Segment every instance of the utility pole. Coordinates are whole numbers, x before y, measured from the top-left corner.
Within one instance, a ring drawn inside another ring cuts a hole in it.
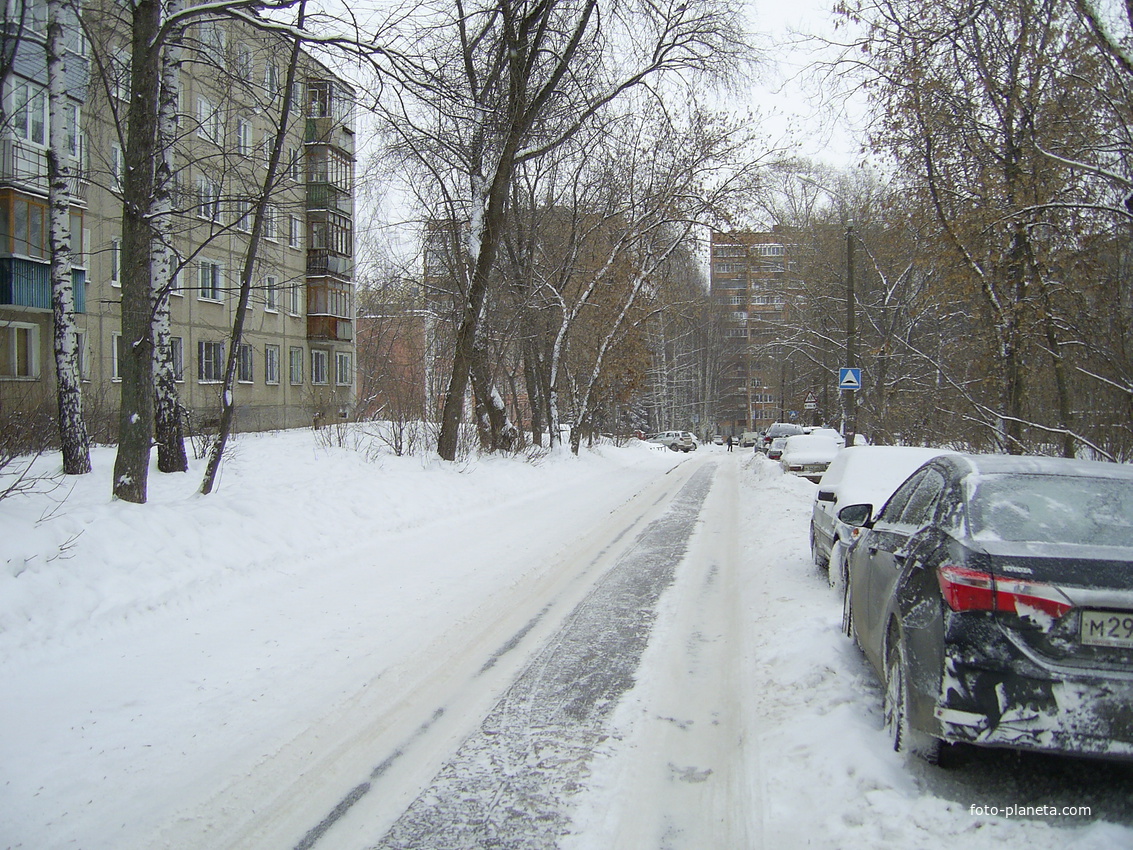
[[[847,225],[846,234],[847,268],[846,283],[846,344],[845,365],[850,368],[857,367],[856,310],[856,304],[854,282],[854,233],[852,221]],[[847,446],[854,445],[856,426],[856,390],[843,390],[844,434]]]

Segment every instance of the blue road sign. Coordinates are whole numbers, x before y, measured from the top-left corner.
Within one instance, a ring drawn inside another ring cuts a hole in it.
[[[857,390],[861,389],[861,368],[856,368],[844,367],[839,369],[839,390]]]

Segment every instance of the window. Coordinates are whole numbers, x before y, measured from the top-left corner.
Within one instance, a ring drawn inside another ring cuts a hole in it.
[[[249,344],[241,343],[238,348],[238,381],[242,383],[250,383],[254,382],[254,358],[253,347]]]
[[[301,248],[302,221],[297,216],[290,216],[289,221],[288,244],[290,248]]]
[[[198,207],[197,212],[198,218],[215,222],[220,222],[220,185],[205,177],[198,177]]]
[[[0,253],[5,251],[34,258],[48,259],[50,255],[48,241],[48,213],[46,205],[28,198],[8,195],[0,200]]]
[[[223,381],[224,357],[224,342],[198,341],[198,381],[205,383],[214,383]]]
[[[221,137],[221,122],[219,112],[210,101],[204,98],[197,98],[198,136],[219,144]]]
[[[265,239],[272,241],[278,241],[277,211],[275,206],[271,204],[266,204],[264,208],[264,223],[263,230]]]
[[[265,68],[264,85],[268,97],[274,99],[280,91],[280,81],[279,70],[274,64],[269,62]]]
[[[33,83],[21,82],[14,87],[13,96],[13,127],[17,137],[38,145],[47,145],[47,101],[45,89]]]
[[[302,180],[301,155],[299,150],[295,148],[288,148],[288,158],[286,164],[286,172],[289,178],[296,181]]]
[[[170,342],[170,357],[174,380],[181,383],[184,379],[184,365],[183,338],[179,337],[171,337]]]
[[[184,295],[182,283],[182,269],[179,267],[174,270],[171,278],[169,287],[171,296],[172,295],[183,297]]]
[[[112,333],[112,338],[111,353],[112,363],[111,376],[112,380],[118,381],[122,379],[121,370],[121,364],[124,354],[123,343],[122,338],[120,333]]]
[[[271,385],[279,385],[279,369],[280,345],[265,345],[265,383]]]
[[[0,379],[35,379],[39,378],[38,355],[39,329],[37,325],[24,323],[9,322],[0,324]]]
[[[233,224],[236,230],[246,233],[250,231],[250,201],[238,199],[232,202],[232,210]]]
[[[75,331],[76,358],[76,362],[78,374],[81,381],[89,381],[90,375],[90,360],[88,347],[87,335],[85,331]]]
[[[311,350],[311,380],[313,384],[321,385],[328,383],[328,369],[329,361],[328,352],[320,350]]]
[[[116,99],[125,103],[129,101],[132,75],[130,53],[128,47],[124,46],[117,51],[113,52],[109,60],[113,94]]]
[[[110,282],[112,286],[121,286],[121,239],[115,238],[111,240],[110,259]]]
[[[303,286],[293,283],[289,286],[289,314],[293,316],[297,316],[301,315],[302,307]]]
[[[221,301],[223,297],[222,292],[222,268],[219,263],[208,260],[201,260],[199,266],[198,297],[203,300]]]
[[[199,36],[204,47],[214,54],[223,54],[225,47],[225,34],[221,22],[214,20],[206,20],[200,24]],[[215,59],[222,62],[224,56],[214,55]]]
[[[111,145],[110,168],[111,187],[112,191],[118,192],[122,192],[122,179],[124,171],[124,161],[122,149],[117,143]]]
[[[343,386],[352,384],[351,354],[340,352],[335,354],[336,378],[336,384]]]
[[[303,349],[300,347],[289,347],[289,380],[292,385],[302,384],[303,380]]]
[[[240,117],[236,123],[236,151],[238,155],[245,157],[251,156],[252,151],[252,127],[249,121]]]
[[[253,58],[251,49],[245,45],[237,45],[234,66],[234,70],[238,79],[245,83],[251,83],[253,78]]]
[[[265,310],[275,312],[278,308],[278,277],[271,275],[264,277],[264,296]]]

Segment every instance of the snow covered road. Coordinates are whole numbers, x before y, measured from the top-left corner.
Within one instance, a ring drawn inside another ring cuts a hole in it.
[[[879,690],[856,650],[840,633],[840,602],[810,564],[806,528],[814,486],[751,454],[704,448],[686,457],[634,447],[531,464],[502,458],[451,466],[312,443],[311,432],[241,437],[220,492],[202,499],[184,477],[157,476],[145,509],[107,501],[111,453],[95,453],[96,474],[78,482],[60,509],[54,496],[0,504],[0,682],[0,848],[352,850],[488,846],[598,848],[988,847],[1133,847],[1133,772],[1130,767],[981,753],[954,772],[910,763],[890,750],[881,727]],[[1007,805],[1087,806],[1090,813],[1016,818],[972,810]]]

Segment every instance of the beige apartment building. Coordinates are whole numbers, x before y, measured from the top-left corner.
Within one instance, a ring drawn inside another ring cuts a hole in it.
[[[354,100],[352,88],[305,53],[295,80],[291,118],[287,123],[279,178],[269,191],[263,234],[252,276],[252,297],[238,352],[237,429],[258,430],[310,425],[315,418],[351,417],[356,400],[353,266]],[[191,427],[208,428],[217,416],[222,377],[249,241],[254,203],[261,194],[283,102],[288,46],[276,38],[227,21],[196,24],[189,30],[183,59],[177,137],[173,157],[175,176],[173,243],[179,267],[169,298],[172,337],[170,353],[177,376],[177,389]],[[78,333],[85,409],[93,436],[112,439],[116,420],[120,325],[122,122],[128,96],[128,34],[115,28],[112,2],[102,8],[90,3],[83,12],[90,41],[75,26],[69,65],[71,84],[72,237]],[[16,33],[9,17],[0,37],[17,44],[15,68],[4,82],[5,113],[11,118],[0,129],[0,420],[22,413],[53,411],[55,385],[47,228],[47,107],[42,15],[36,10]]]

